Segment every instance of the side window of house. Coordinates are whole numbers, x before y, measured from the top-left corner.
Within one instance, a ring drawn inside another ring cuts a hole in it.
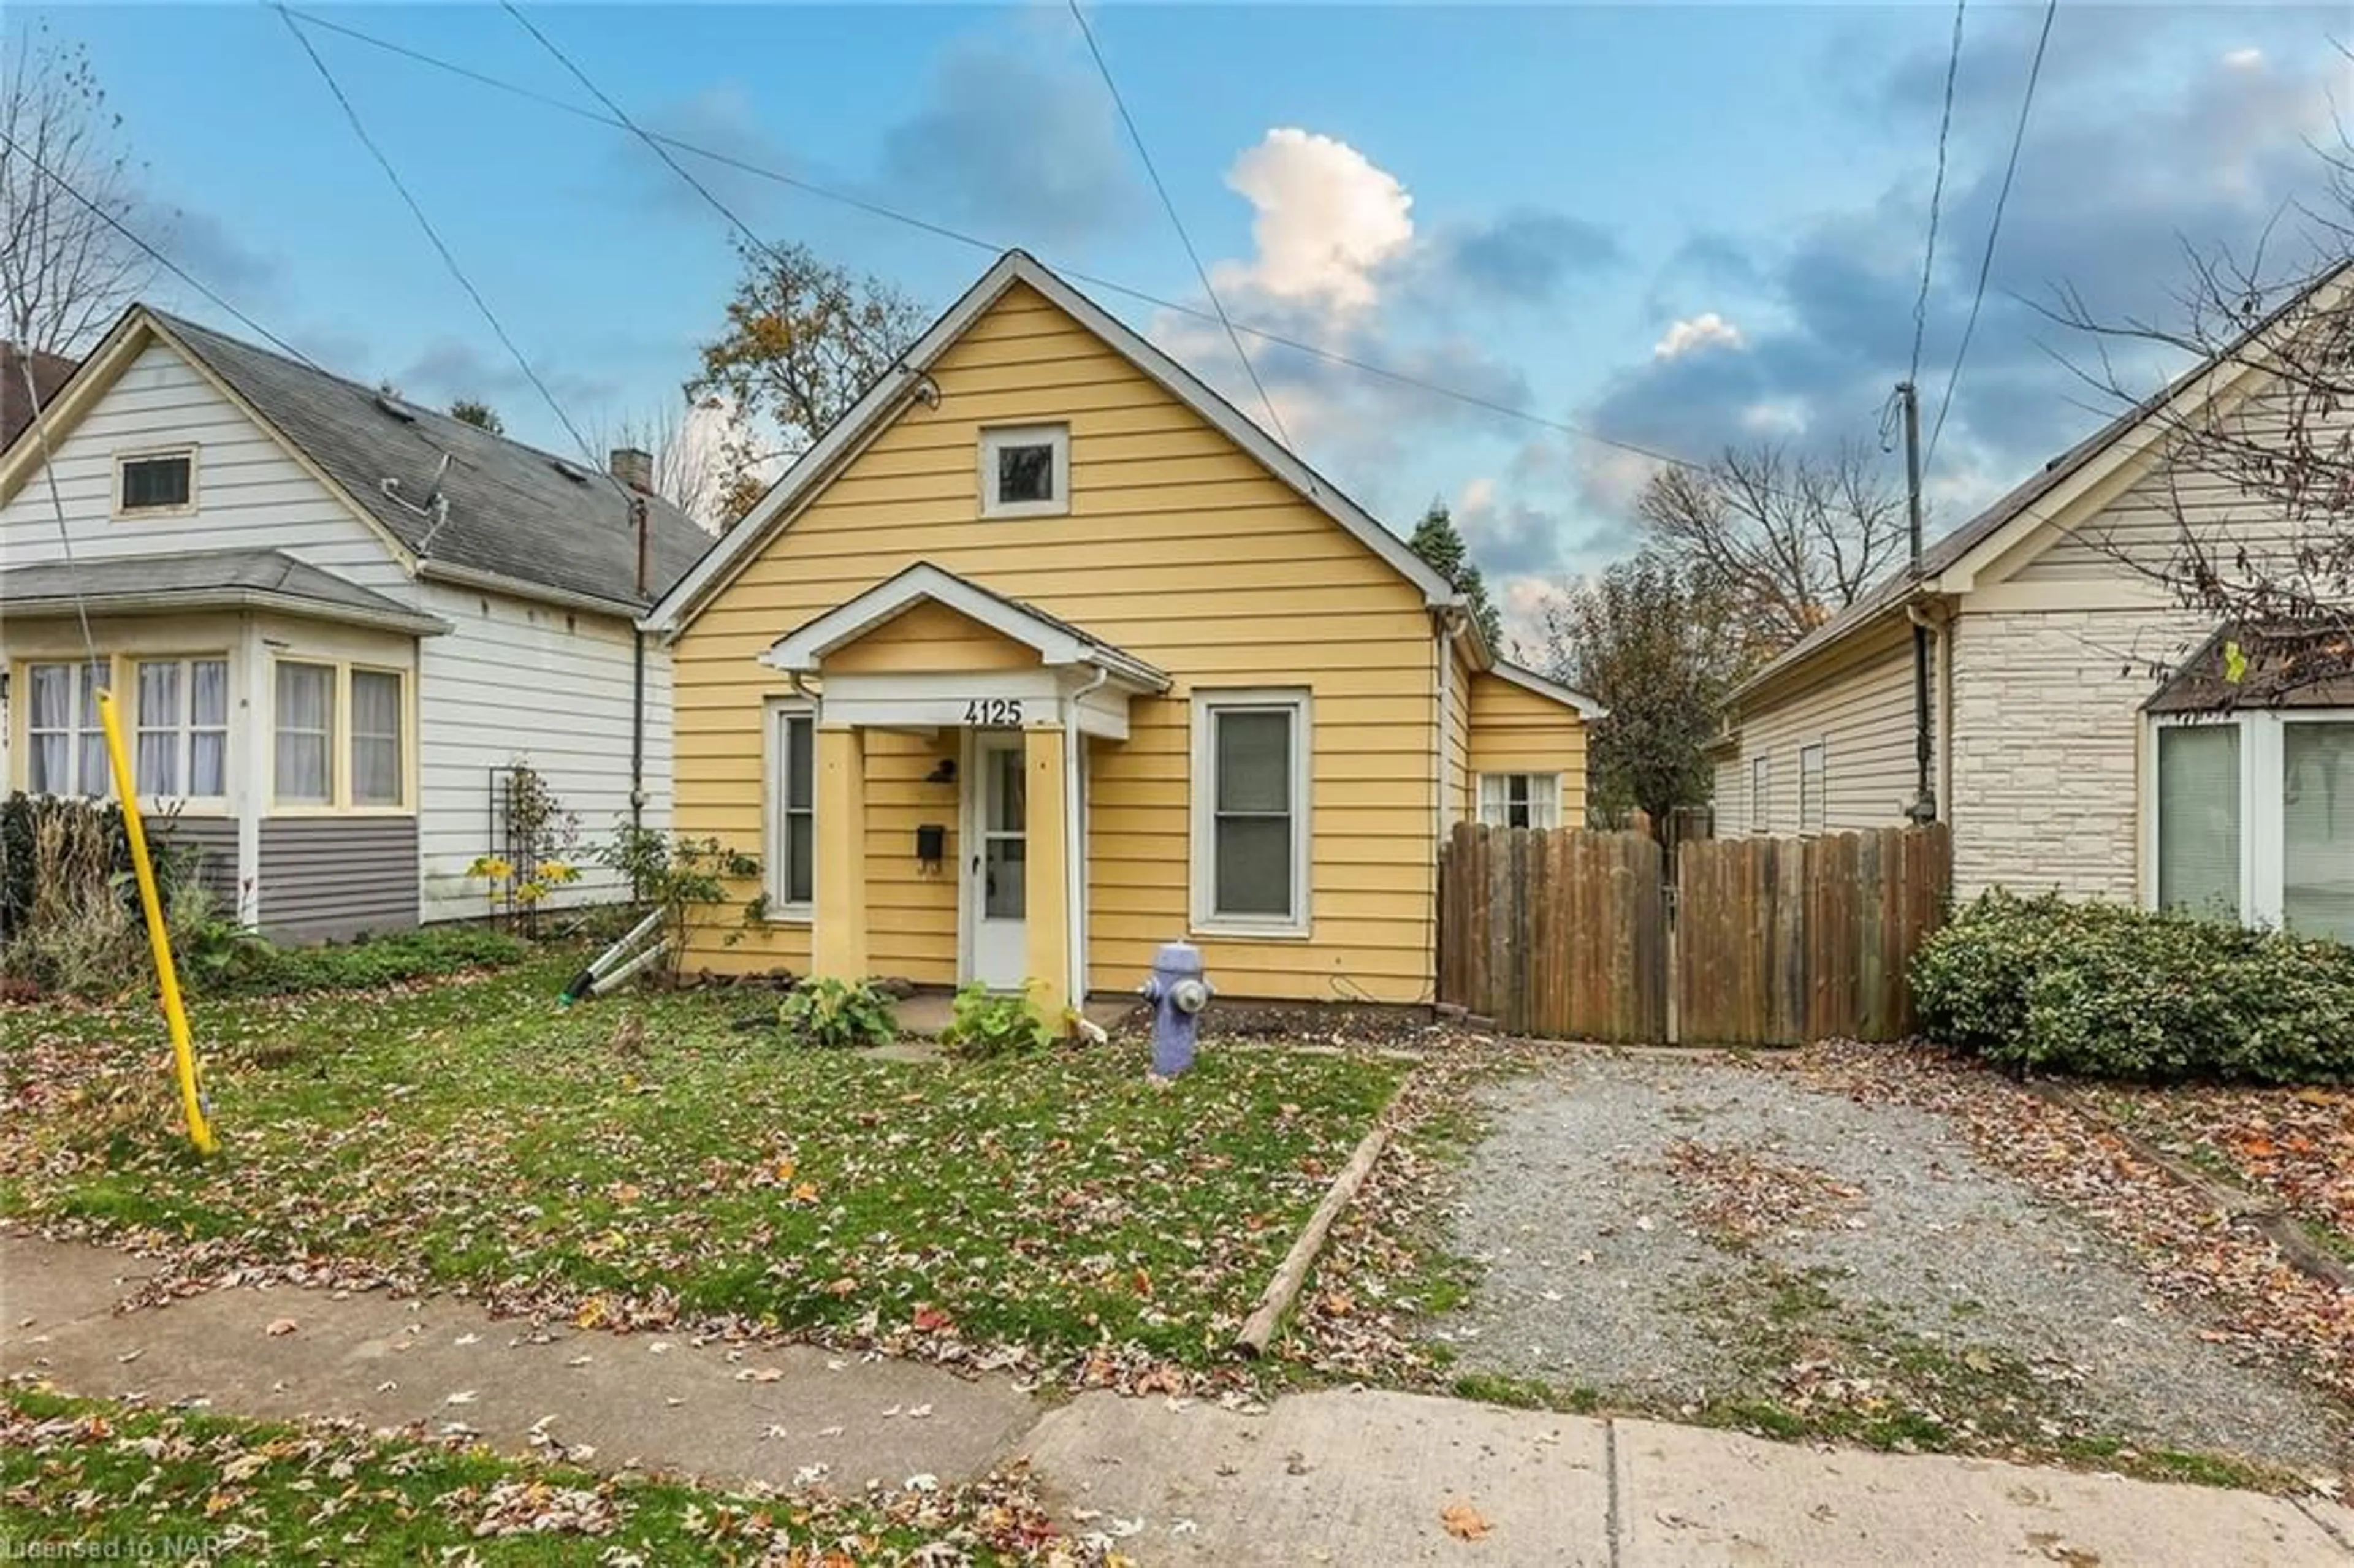
[[[1799,753],[1798,801],[1799,832],[1806,836],[1824,833],[1827,816],[1825,795],[1827,752],[1826,744],[1819,742],[1802,747]]]
[[[1561,794],[1560,775],[1553,773],[1486,773],[1479,775],[1479,821],[1487,826],[1548,830],[1558,826]]]
[[[181,512],[190,508],[194,501],[196,454],[192,449],[169,451],[131,454],[117,458],[116,512],[122,515]]]
[[[981,516],[996,518],[1064,514],[1070,510],[1069,428],[1065,424],[992,428],[981,433],[980,474]]]
[[[1753,835],[1771,832],[1771,780],[1770,759],[1761,755],[1751,762],[1748,810],[1748,829]]]
[[[1270,934],[1305,934],[1310,924],[1309,698],[1303,692],[1196,693],[1193,715],[1193,918],[1196,926]]]
[[[769,894],[772,910],[804,914],[813,904],[814,829],[814,715],[806,707],[780,707],[774,710],[775,793]]]
[[[109,680],[105,662],[32,662],[26,667],[27,752],[25,787],[33,794],[102,796],[110,792],[107,758],[97,709],[96,694]]]

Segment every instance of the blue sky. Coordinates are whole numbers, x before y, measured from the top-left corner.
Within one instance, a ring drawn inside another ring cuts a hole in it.
[[[1235,316],[1535,415],[1699,459],[1732,441],[1874,440],[1886,388],[1906,369],[1952,10],[1936,6],[1104,7],[1089,16],[1188,228]],[[1023,7],[534,7],[532,17],[632,115],[668,133],[1178,302],[1203,295],[1064,8]],[[1980,329],[1931,477],[1936,515],[1949,524],[2083,432],[2095,417],[2067,362],[2091,351],[2023,303],[2066,283],[2106,313],[2158,312],[2182,274],[2177,243],[2249,245],[2283,202],[2310,194],[2353,77],[2330,40],[2349,31],[2345,7],[2138,9],[2062,0]],[[389,378],[419,400],[486,397],[521,436],[554,447],[568,440],[429,249],[276,14],[261,6],[71,6],[40,12],[58,34],[85,42],[119,110],[174,258],[281,335],[348,375]],[[675,399],[735,276],[726,225],[626,133],[322,29],[313,39],[456,253],[577,422],[590,427]],[[1612,449],[1275,348],[1260,369],[1304,454],[1401,530],[1442,494],[1516,606],[1633,546],[1628,502],[1645,463]],[[1967,308],[2041,9],[1980,3],[1967,11],[1923,379],[1934,408]],[[989,253],[689,158],[747,221],[944,304],[986,265]],[[335,6],[336,24],[587,108],[581,87],[494,6]],[[1097,297],[1259,414],[1216,328],[1117,295]],[[204,317],[218,314],[166,278],[156,299]]]

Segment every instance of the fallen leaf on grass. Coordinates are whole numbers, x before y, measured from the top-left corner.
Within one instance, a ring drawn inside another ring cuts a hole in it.
[[[1475,1542],[1483,1539],[1493,1527],[1469,1503],[1459,1501],[1448,1504],[1440,1513],[1440,1520],[1447,1533],[1461,1541]]]

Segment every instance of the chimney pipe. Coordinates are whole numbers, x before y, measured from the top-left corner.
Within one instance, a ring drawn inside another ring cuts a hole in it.
[[[646,450],[632,447],[610,449],[609,455],[609,472],[629,489],[642,494],[652,494],[654,489],[652,455]]]

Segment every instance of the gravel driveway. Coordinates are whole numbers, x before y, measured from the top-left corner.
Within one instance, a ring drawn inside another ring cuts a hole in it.
[[[2200,1340],[2200,1324],[2152,1298],[2132,1261],[2082,1218],[2045,1203],[1982,1161],[1932,1113],[1813,1092],[1783,1076],[1704,1058],[1584,1053],[1485,1090],[1491,1132],[1464,1172],[1453,1215],[1454,1246],[1487,1266],[1469,1305],[1434,1325],[1466,1370],[1534,1379],[1658,1410],[1743,1401],[1885,1423],[1892,1404],[2052,1443],[2103,1438],[2141,1447],[2224,1453],[2313,1474],[2338,1472],[2349,1457],[2348,1413],[2287,1373],[2237,1365],[2227,1348]]]

